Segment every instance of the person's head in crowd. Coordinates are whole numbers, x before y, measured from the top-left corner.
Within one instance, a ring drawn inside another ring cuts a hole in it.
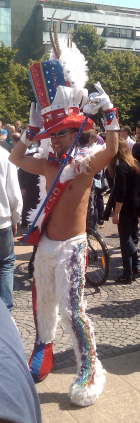
[[[131,128],[129,126],[125,125],[126,126],[122,126],[120,130],[120,137],[124,139],[125,140],[129,137],[131,137]]]
[[[9,132],[9,136],[12,137],[12,135],[15,131],[15,126],[14,125],[10,125]]]
[[[139,161],[140,164],[140,141],[138,142],[136,142],[133,146],[132,150],[132,154],[135,159]]]
[[[2,119],[1,121],[0,119],[0,140],[2,141],[6,141],[8,133],[7,131],[3,129]]]
[[[19,133],[21,133],[21,125],[22,127],[21,121],[17,120],[15,123],[15,131]]]
[[[89,145],[90,134],[89,131],[84,131],[86,132],[82,132],[81,137],[80,135],[78,143],[80,146],[84,146]]]
[[[10,123],[9,123],[5,125],[5,128],[8,132],[9,134],[10,125],[11,127]]]
[[[119,161],[123,160],[124,161],[135,170],[135,173],[140,173],[140,168],[137,161],[136,160],[133,156],[131,152],[128,144],[126,141],[126,140],[120,138],[119,141],[118,147],[118,151],[116,155],[112,158],[108,165],[109,172],[111,177],[114,177],[117,161],[121,162]]]
[[[2,130],[0,126],[0,141],[2,138]]]
[[[136,126],[136,142],[139,142],[140,140],[140,121],[137,121]]]
[[[23,126],[22,128],[23,132],[29,127],[29,123],[27,121]]]
[[[96,126],[95,130],[97,135],[100,134],[101,130],[101,128],[97,126]]]
[[[20,139],[21,138],[21,134],[17,132],[14,132],[11,137],[12,142],[13,146],[14,148],[15,146]]]
[[[90,135],[89,142],[89,146],[90,146],[96,142],[97,135],[94,129],[91,128],[89,131],[87,131]]]

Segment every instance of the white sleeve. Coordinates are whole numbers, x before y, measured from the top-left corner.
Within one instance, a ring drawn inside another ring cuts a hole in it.
[[[8,197],[11,211],[11,216],[13,226],[14,225],[16,225],[20,219],[22,208],[23,205],[21,192],[18,180],[17,170],[16,166],[9,161],[8,163],[7,172],[7,180],[6,184],[7,192]]]

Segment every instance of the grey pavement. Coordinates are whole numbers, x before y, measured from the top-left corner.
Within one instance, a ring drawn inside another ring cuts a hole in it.
[[[140,279],[136,279],[131,285],[119,285],[114,282],[114,277],[121,274],[122,266],[122,262],[117,231],[117,226],[112,224],[111,219],[99,231],[108,245],[110,256],[110,273],[108,281],[102,287],[94,289],[91,285],[86,284],[85,291],[85,295],[87,302],[87,313],[94,325],[96,338],[97,352],[99,357],[107,370],[107,380],[105,390],[100,399],[96,402],[94,406],[96,421],[102,423],[116,423],[119,419],[121,422],[138,423],[140,420],[140,393],[140,376],[138,380],[138,375],[140,371],[140,336],[139,332],[140,322],[140,298],[139,294],[140,286]],[[90,411],[91,407],[84,409],[78,409],[69,404],[68,394],[68,385],[75,371],[75,366],[76,362],[71,340],[70,335],[65,332],[65,326],[62,320],[60,319],[57,330],[56,337],[54,344],[55,365],[51,373],[42,383],[37,385],[41,403],[43,419],[43,423],[57,421],[69,422],[80,421],[92,422]],[[28,360],[32,352],[35,336],[35,332],[32,308],[32,281],[28,276],[28,263],[32,250],[32,246],[24,246],[15,238],[15,247],[17,259],[15,265],[14,306],[13,315],[21,335]],[[108,409],[108,394],[112,396],[112,413],[115,413],[112,421],[111,409]],[[136,413],[132,413],[132,402],[136,408]],[[20,229],[18,236],[27,233]],[[102,414],[101,409],[103,404],[106,411]],[[128,410],[127,400],[129,400],[130,413]],[[106,415],[109,410],[109,417]],[[66,378],[64,384],[64,374]],[[117,399],[115,390],[117,390]],[[53,404],[52,409],[50,404]]]

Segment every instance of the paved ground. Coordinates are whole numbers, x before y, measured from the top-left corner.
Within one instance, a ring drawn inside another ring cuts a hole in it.
[[[100,359],[116,356],[130,352],[140,350],[140,338],[139,334],[140,314],[140,301],[139,297],[140,285],[140,279],[135,280],[132,285],[117,285],[114,281],[114,277],[121,272],[121,258],[119,246],[119,242],[116,225],[112,225],[111,221],[105,222],[105,226],[100,231],[107,243],[110,254],[110,272],[109,279],[103,287],[95,289],[89,285],[86,285],[85,294],[87,301],[87,312],[94,324],[96,336],[97,351]],[[15,247],[17,259],[15,266],[14,308],[13,315],[21,334],[27,358],[30,356],[34,343],[35,333],[32,309],[32,281],[28,276],[28,270],[27,268],[32,249],[32,246],[22,246],[20,242],[15,239]],[[75,356],[72,347],[72,343],[69,334],[65,333],[65,326],[62,320],[60,320],[57,331],[56,338],[54,345],[55,361],[54,372],[58,369],[69,367],[75,365]],[[18,236],[24,232],[20,229]]]
[[[65,331],[65,326],[61,319],[58,326],[54,347],[55,357],[55,365],[52,371],[42,383],[36,385],[40,400],[42,416],[42,423],[119,423],[140,423],[140,337],[139,333],[140,321],[140,279],[133,282],[132,285],[124,286],[116,285],[113,278],[121,272],[121,258],[117,231],[117,227],[113,225],[110,219],[100,231],[108,246],[110,254],[110,272],[109,279],[103,287],[96,289],[86,284],[85,293],[87,301],[87,312],[94,324],[96,335],[96,341],[98,354],[106,371],[106,383],[102,394],[98,400],[92,406],[84,408],[77,407],[71,404],[68,396],[69,386],[72,382],[73,378],[76,373],[75,358],[70,337]],[[27,357],[28,359],[33,349],[35,333],[32,309],[32,281],[28,276],[28,263],[32,250],[31,246],[24,247],[16,238],[15,243],[15,247],[17,259],[15,267],[14,309],[13,314],[22,337]],[[24,233],[20,228],[19,235]]]

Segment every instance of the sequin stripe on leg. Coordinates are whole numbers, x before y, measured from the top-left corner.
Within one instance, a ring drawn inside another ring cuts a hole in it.
[[[80,355],[80,370],[74,382],[82,388],[89,387],[94,382],[95,364],[96,356],[94,336],[92,325],[89,318],[86,315],[84,311],[83,293],[85,281],[85,275],[86,253],[86,242],[84,241],[78,245],[78,248],[74,247],[73,253],[70,260],[70,266],[71,270],[70,274],[71,288],[69,293],[69,297],[71,313],[71,321],[72,329],[76,338]]]

